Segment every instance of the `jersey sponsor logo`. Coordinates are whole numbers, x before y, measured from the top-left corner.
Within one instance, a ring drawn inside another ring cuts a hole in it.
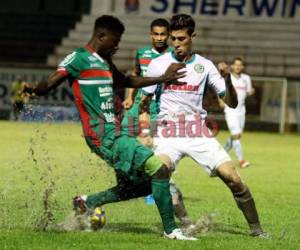
[[[76,51],[74,51],[74,52],[66,56],[63,61],[59,64],[59,67],[64,67],[71,63],[75,58],[76,54]]]
[[[97,58],[93,56],[89,56],[88,59],[92,62],[96,62],[98,59]]]
[[[94,68],[99,68],[102,66],[98,63],[93,63],[89,65],[91,66],[89,67]]]
[[[165,90],[181,91],[190,91],[194,92],[199,90],[200,85],[190,85],[187,84],[183,85],[169,85],[165,86]]]
[[[98,89],[100,98],[101,97],[103,97],[112,95],[113,91],[111,86],[110,88],[109,86],[107,87],[99,87]]]
[[[201,64],[197,64],[194,66],[194,70],[198,73],[203,73],[204,71],[204,66]]]
[[[101,105],[101,109],[103,110],[107,110],[115,108],[114,107],[114,106],[112,102],[103,102]]]
[[[115,117],[114,113],[104,113],[104,115],[106,122],[110,122],[110,123],[115,121]]]

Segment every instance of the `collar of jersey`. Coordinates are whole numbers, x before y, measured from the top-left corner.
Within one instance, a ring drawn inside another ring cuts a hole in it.
[[[195,55],[193,52],[191,59],[189,59],[189,60],[185,62],[185,64],[189,64],[193,62],[194,61],[196,56]],[[178,62],[181,63],[180,60],[179,62],[175,56],[174,51],[172,51],[171,54],[174,59]]]
[[[97,52],[96,54],[96,50],[95,52],[90,46],[86,45],[85,48],[94,56],[99,60],[100,60],[101,63],[105,62],[104,61],[104,60]]]

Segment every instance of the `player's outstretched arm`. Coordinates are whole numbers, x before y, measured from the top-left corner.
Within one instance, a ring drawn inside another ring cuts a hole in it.
[[[66,78],[67,77],[58,72],[54,72],[47,78],[49,79],[40,82],[36,85],[32,84],[25,84],[23,91],[24,94],[28,94],[32,96],[41,96],[45,95],[51,90],[55,88],[61,84]]]
[[[136,94],[136,88],[128,88],[127,95],[127,96],[123,102],[123,104],[122,102],[124,108],[126,109],[130,109],[132,106],[134,102]]]
[[[127,96],[123,102],[123,107],[126,109],[130,109],[132,106],[135,100],[135,98],[137,90],[136,88],[128,88],[127,91]],[[131,73],[131,76],[136,77],[134,76],[139,76],[141,73],[140,67],[136,65],[133,69]]]
[[[185,77],[186,73],[185,71],[179,71],[185,67],[185,64],[181,63],[172,63],[168,68],[163,75],[162,75],[158,77],[150,77],[130,76],[126,77],[121,73],[120,73],[114,65],[113,70],[113,74],[114,82],[119,84],[121,83],[123,87],[127,87],[138,88],[144,87],[157,84],[158,83],[164,83],[168,84],[169,83],[181,85],[185,84],[185,82],[181,82],[177,79]]]
[[[218,66],[220,73],[225,80],[226,88],[226,92],[225,96],[221,97],[220,97],[228,106],[232,108],[236,108],[238,104],[237,94],[233,85],[231,81],[230,73],[229,68],[227,64],[223,62],[222,62],[218,64]]]

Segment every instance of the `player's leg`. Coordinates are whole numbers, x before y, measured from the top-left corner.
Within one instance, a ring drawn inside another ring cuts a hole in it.
[[[233,144],[232,141],[233,143],[232,138],[233,137],[229,136],[226,141],[225,146],[224,144],[224,148],[228,153],[232,148]]]
[[[185,206],[182,193],[178,186],[177,187],[175,183],[171,178],[170,183],[170,190],[172,198],[172,201],[174,209],[175,216],[177,217],[180,222],[182,227],[184,228],[188,228],[192,226],[193,225],[192,221],[189,217],[186,209]]]
[[[234,125],[234,117],[232,117],[229,113],[225,113],[225,120],[228,128],[231,134],[231,129]],[[232,149],[233,145],[232,137],[230,136],[229,136],[226,141],[225,146],[224,144],[224,149],[228,152]]]
[[[162,162],[158,156],[151,156],[146,162],[144,167],[147,174],[152,177],[151,180],[152,193],[159,211],[163,224],[165,232],[168,234],[172,232],[173,230],[177,228],[174,218],[174,213],[170,191],[170,182],[169,184],[171,172],[169,168]]]
[[[173,195],[172,199],[175,198],[175,195],[178,195],[178,203],[182,201],[181,205],[180,206],[185,209],[184,207],[183,200],[179,196],[181,196],[177,193],[180,192],[181,193],[179,189],[174,187],[170,186],[170,177],[171,173],[174,168],[175,164],[179,161],[182,156],[182,154],[174,149],[168,142],[165,138],[154,137],[154,141],[155,153],[156,153],[160,161],[163,162],[163,168],[168,170],[169,177],[167,179],[167,174],[166,176],[167,170],[165,173],[165,177],[161,179],[165,180],[164,181],[164,185],[168,186],[168,192],[170,192],[170,197],[171,199],[171,194],[173,190]],[[178,229],[176,229],[171,232],[170,233],[166,231],[165,232],[165,236],[169,238],[175,238],[182,239],[195,240],[195,238],[189,237],[191,238],[186,238],[182,234],[182,232]],[[174,209],[172,206],[173,214],[176,209],[176,208],[173,201],[173,203]],[[152,181],[154,181],[157,177],[157,175],[154,175]],[[155,196],[154,189],[152,189],[153,195],[155,199]],[[187,215],[186,211],[181,212],[187,216]],[[175,138],[167,138],[172,140]],[[166,189],[165,192],[167,193]],[[156,198],[155,201],[157,202]]]
[[[238,139],[240,143],[241,158],[240,162],[239,160],[240,166],[241,168],[245,168],[251,165],[250,164],[249,162],[245,160],[243,153],[242,145],[241,141],[242,133],[244,129],[245,123],[245,114],[240,114],[239,116],[239,120],[240,132],[241,130],[240,134],[239,139]]]
[[[252,236],[258,236],[264,234],[263,230],[260,224],[259,218],[254,200],[251,193],[249,189],[242,181],[238,173],[234,167],[232,162],[228,161],[223,163],[217,167],[217,176],[229,187],[238,206],[242,212],[250,228]]]
[[[236,132],[236,133],[231,135],[233,148],[234,148],[236,156],[240,163],[244,159],[242,147],[240,139],[241,138],[241,134]]]
[[[171,169],[162,162],[158,156],[151,156],[146,162],[144,168],[146,173],[152,177],[151,181],[152,191],[153,196],[163,223],[164,230],[164,234],[167,238],[183,240],[196,240],[196,238],[184,236],[180,229],[179,230],[175,222],[174,213],[171,195],[170,190],[170,183]]]
[[[139,183],[135,183],[132,181],[120,171],[115,171],[116,177],[117,185],[104,191],[100,192],[87,196],[86,201],[86,205],[90,208],[95,208],[103,205],[108,203],[112,203],[116,202],[123,201],[135,198],[142,197],[151,193],[151,185],[150,178],[144,178],[144,180],[140,180]]]
[[[121,173],[117,172],[116,174],[117,180],[117,185],[104,191],[100,192],[90,195],[86,196],[85,203],[88,208],[94,208],[102,206],[106,204],[111,203],[123,201],[146,196],[152,193],[151,187],[151,183],[150,179],[138,183],[134,183],[127,178]],[[170,190],[174,212],[176,216],[180,222],[183,228],[188,228],[192,226],[192,222],[187,213],[183,199],[182,193],[175,183],[171,179],[170,184]]]
[[[263,231],[260,225],[258,216],[254,201],[250,192],[248,188],[242,181],[240,177],[235,169],[231,160],[229,156],[226,152],[221,146],[215,138],[201,137],[203,138],[194,138],[190,140],[190,146],[187,150],[186,154],[192,157],[195,161],[204,166],[206,171],[212,176],[219,176],[223,181],[231,190],[236,201],[239,207],[242,211],[249,225],[253,236],[263,234]]]
[[[236,119],[236,123],[233,129],[231,135],[232,133],[233,146],[241,168],[245,168],[249,166],[250,164],[249,162],[245,161],[243,153],[243,150],[241,142],[241,137],[245,122],[245,114],[241,114],[237,113],[238,114],[235,114]]]
[[[174,171],[176,166],[182,157],[182,153],[180,151],[176,146],[180,145],[183,146],[181,142],[182,140],[177,138],[173,138],[155,137],[154,142],[155,153],[159,156],[162,161]],[[181,191],[171,179],[170,184],[170,192],[171,192],[175,215],[178,219],[183,227],[187,228],[192,226],[192,222],[188,215],[183,199],[183,196]]]
[[[245,119],[245,115],[238,113],[240,112],[234,111],[230,111],[225,114],[227,125],[231,135],[229,139],[227,141],[225,147],[224,147],[227,152],[233,147],[235,151],[235,153],[240,165],[240,167],[244,168],[249,166],[249,162],[245,161],[244,158],[242,146],[241,141],[241,135],[244,127]]]

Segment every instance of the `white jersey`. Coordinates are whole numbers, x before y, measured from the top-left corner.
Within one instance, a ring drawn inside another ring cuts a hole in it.
[[[225,113],[232,112],[237,112],[240,114],[245,114],[246,111],[245,106],[245,102],[247,95],[247,94],[251,93],[252,85],[250,76],[246,74],[240,74],[240,76],[239,77],[235,77],[232,73],[231,76],[231,80],[234,87],[236,91],[238,100],[238,106],[234,109],[231,108],[226,105],[225,108]]]
[[[201,119],[205,119],[207,113],[203,108],[203,99],[206,89],[209,85],[214,88],[214,89],[219,96],[225,95],[226,88],[224,79],[222,78],[217,69],[211,61],[197,54],[193,54],[191,59],[187,61],[185,70],[187,71],[186,76],[179,80],[186,82],[186,85],[167,85],[162,88],[162,92],[160,98],[160,110],[157,119],[160,120],[164,120],[178,122],[178,116],[184,115],[186,121],[194,121],[196,115],[200,115]],[[164,74],[169,65],[173,63],[179,63],[174,56],[173,52],[169,52],[155,59],[153,59],[149,65],[148,70],[145,76],[154,77]],[[148,87],[143,88],[143,91],[149,94],[154,94],[157,86],[153,85]]]

